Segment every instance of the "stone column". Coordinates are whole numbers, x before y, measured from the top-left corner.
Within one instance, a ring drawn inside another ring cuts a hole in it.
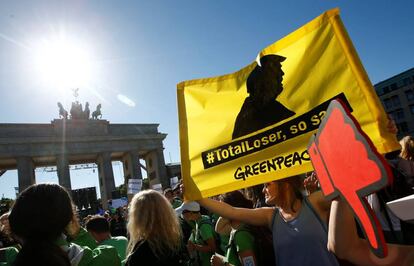
[[[19,189],[19,193],[20,193],[25,189],[30,186],[30,185],[35,184],[35,166],[33,161],[31,157],[18,157],[17,160],[18,180]]]
[[[66,155],[62,154],[57,157],[57,172],[59,183],[60,185],[64,187],[70,192],[71,190],[71,184],[69,167],[69,163]]]
[[[142,174],[139,160],[139,156],[138,151],[128,151],[123,157],[123,166],[125,181],[127,185],[128,179],[142,179]]]
[[[145,157],[147,169],[147,173],[148,177],[150,180],[150,186],[155,185],[153,184],[161,183],[164,189],[168,187],[170,187],[170,183],[168,179],[165,164],[163,152],[163,148],[158,148],[158,149],[150,151]]]
[[[102,204],[104,208],[107,208],[107,201],[112,198],[112,194],[111,194],[115,189],[115,182],[114,178],[112,165],[111,156],[109,152],[105,152],[107,153],[102,153],[98,155],[98,165],[99,179],[101,196]]]
[[[134,194],[133,193],[129,194],[128,193],[128,183],[129,179],[141,179],[142,181],[142,173],[139,159],[139,155],[138,151],[128,151],[123,157],[124,182],[124,185],[126,189],[127,197],[130,202]]]

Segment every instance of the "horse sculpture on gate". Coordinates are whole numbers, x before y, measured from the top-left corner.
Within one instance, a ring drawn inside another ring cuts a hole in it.
[[[70,117],[68,111],[65,110],[63,106],[60,102],[56,103],[59,108],[59,118],[67,119],[69,118],[73,120],[89,120],[90,113],[89,104],[90,103],[86,102],[84,111],[83,109],[82,111],[82,104],[77,101],[76,102],[72,102],[72,104],[70,112]],[[95,111],[91,113],[93,114],[92,115],[91,119],[96,120],[101,119],[102,117],[101,108],[101,104],[98,104]]]
[[[64,109],[62,104],[59,101],[57,104],[59,108],[59,118],[67,119],[68,117],[68,112]]]
[[[100,120],[102,118],[101,109],[101,104],[98,104],[95,111],[92,114],[92,119],[97,120],[98,120],[98,115]]]

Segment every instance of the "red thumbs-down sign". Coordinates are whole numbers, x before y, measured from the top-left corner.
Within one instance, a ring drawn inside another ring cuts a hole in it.
[[[330,199],[340,196],[346,200],[351,207],[369,242],[371,249],[376,256],[384,258],[387,254],[387,250],[381,228],[377,219],[364,197],[382,188],[392,181],[392,172],[384,158],[378,153],[375,147],[367,135],[363,132],[358,123],[343,104],[338,100],[333,100],[328,107],[327,113],[319,128],[318,133],[311,138],[308,148],[311,160],[318,177],[323,192],[326,197]]]

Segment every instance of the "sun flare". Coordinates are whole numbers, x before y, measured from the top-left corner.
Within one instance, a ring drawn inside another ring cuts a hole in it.
[[[43,40],[34,50],[35,65],[39,76],[43,81],[57,88],[68,88],[85,86],[90,81],[91,75],[91,61],[90,54],[84,45],[64,39],[58,39],[56,40]]]

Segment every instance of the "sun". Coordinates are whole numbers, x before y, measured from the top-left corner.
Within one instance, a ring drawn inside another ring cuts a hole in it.
[[[86,86],[90,81],[92,73],[91,60],[91,55],[86,46],[78,42],[64,38],[43,40],[34,47],[34,58],[35,66],[38,77],[49,85],[58,88],[69,88]]]

